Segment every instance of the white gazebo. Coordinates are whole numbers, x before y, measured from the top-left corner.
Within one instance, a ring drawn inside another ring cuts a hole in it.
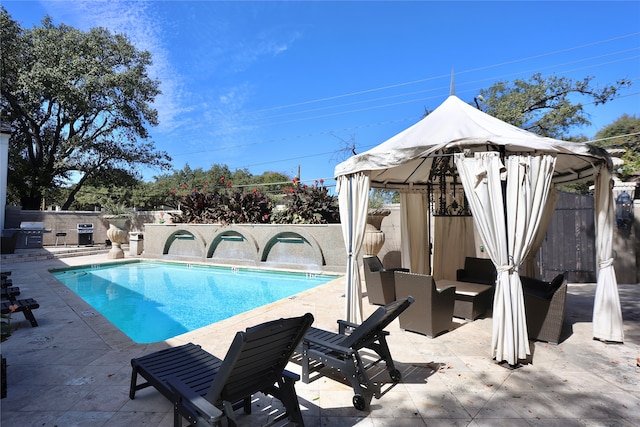
[[[501,121],[465,103],[452,94],[444,103],[417,123],[370,150],[354,156],[339,164],[335,169],[344,239],[347,252],[346,316],[349,321],[362,321],[362,297],[359,273],[359,258],[365,227],[370,187],[398,190],[401,196],[402,265],[418,273],[429,273],[428,210],[426,192],[432,171],[441,159],[446,158],[454,170],[468,202],[475,228],[498,272],[493,312],[492,356],[498,361],[505,361],[513,365],[530,355],[522,289],[518,269],[529,255],[534,255],[540,245],[555,205],[555,185],[588,180],[595,180],[596,237],[598,274],[593,319],[593,336],[598,340],[623,342],[622,315],[612,256],[612,242],[614,206],[611,189],[611,159],[605,151],[587,144],[568,142],[539,136]],[[447,252],[447,247],[436,245],[433,249],[435,255],[440,251]]]

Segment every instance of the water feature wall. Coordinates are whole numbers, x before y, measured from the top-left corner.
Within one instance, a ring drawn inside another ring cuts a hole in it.
[[[158,259],[209,262],[219,264],[241,264],[239,265],[343,272],[346,267],[346,254],[340,224],[316,225],[241,224],[237,225],[203,224],[145,224],[143,257],[153,259]]]

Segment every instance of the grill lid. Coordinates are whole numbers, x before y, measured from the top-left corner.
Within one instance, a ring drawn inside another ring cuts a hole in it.
[[[44,222],[21,222],[20,227],[21,229],[26,230],[44,230]]]

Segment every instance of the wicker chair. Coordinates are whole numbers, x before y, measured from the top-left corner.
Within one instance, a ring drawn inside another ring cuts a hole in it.
[[[370,304],[379,305],[386,305],[396,300],[394,280],[394,271],[410,271],[407,269],[399,268],[389,269],[385,269],[377,256],[364,258],[364,275],[367,291],[367,296]]]
[[[400,299],[412,295],[415,300],[414,304],[402,313],[399,317],[400,328],[406,330],[420,333],[432,338],[451,329],[456,295],[456,288],[451,286],[438,290],[432,276],[402,272],[395,272],[395,279],[396,297]]]
[[[555,277],[551,282],[547,282],[540,280],[527,277],[521,275],[521,280],[523,288],[528,334],[530,339],[541,341],[545,341],[554,344],[558,344],[560,340],[563,324],[567,290],[567,274],[566,272]]]

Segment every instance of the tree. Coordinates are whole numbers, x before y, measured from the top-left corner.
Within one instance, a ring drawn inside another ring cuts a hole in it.
[[[50,17],[43,18],[42,26],[27,30],[21,28],[10,16],[4,7],[0,7],[1,65],[1,106],[6,119],[11,122],[13,130],[10,141],[9,194],[21,194],[21,203],[24,209],[38,209],[44,195],[68,182],[75,180],[62,207],[67,210],[84,184],[120,180],[124,175],[134,178],[140,176],[136,168],[142,165],[168,169],[170,157],[164,152],[156,151],[153,143],[149,141],[147,126],[157,126],[157,111],[150,106],[159,92],[159,82],[146,75],[152,59],[149,52],[136,50],[126,37],[101,28],[84,32],[65,25],[54,26]]]
[[[202,189],[227,188],[229,187],[240,188],[246,191],[251,191],[255,189],[270,193],[280,193],[284,187],[289,188],[291,184],[291,177],[282,173],[269,171],[265,172],[261,175],[254,175],[247,169],[238,169],[232,172],[227,165],[219,164],[212,165],[210,169],[205,171],[201,168],[195,169],[191,169],[187,163],[183,169],[179,170],[175,170],[170,174],[165,174],[156,178],[156,184],[173,189],[184,187],[190,189]]]
[[[629,81],[623,79],[612,85],[608,85],[602,88],[596,88],[591,85],[592,77],[587,77],[582,80],[578,81],[569,78],[552,76],[545,79],[541,74],[535,74],[527,81],[518,79],[511,83],[505,82],[499,82],[493,85],[488,89],[482,89],[474,100],[479,109],[503,121],[539,135],[560,139],[568,139],[568,132],[577,127],[591,124],[581,102],[575,102],[576,95],[582,96],[596,105],[602,104],[616,97],[621,89],[630,85]]]
[[[622,157],[624,163],[618,172],[622,180],[627,179],[637,171],[640,171],[640,118],[624,114],[611,124],[606,126],[596,133],[595,138],[596,140],[595,145],[606,148],[619,148],[624,150]]]

